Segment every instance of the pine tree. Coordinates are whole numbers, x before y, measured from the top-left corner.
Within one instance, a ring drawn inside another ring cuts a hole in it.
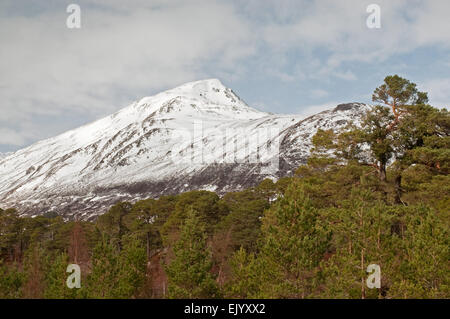
[[[450,279],[448,275],[450,270],[448,262],[450,255],[450,245],[448,227],[440,221],[438,217],[434,211],[421,205],[419,206],[411,206],[402,208],[405,218],[405,227],[402,235],[403,239],[398,245],[401,249],[402,257],[399,262],[392,265],[389,270],[389,275],[392,279],[387,295],[390,298],[448,298],[450,291]]]
[[[232,272],[232,279],[227,283],[226,288],[228,297],[244,299],[252,298],[258,295],[260,285],[259,278],[258,265],[254,253],[247,253],[244,248],[241,247],[233,256],[230,261]]]
[[[211,273],[212,262],[210,249],[207,244],[207,237],[204,224],[195,210],[189,209],[187,213],[187,217],[181,228],[180,238],[175,244],[173,251],[175,257],[166,267],[166,271],[169,281],[168,290],[170,298],[215,298],[219,297],[219,292],[217,286]]]
[[[81,288],[73,288],[71,289],[67,287],[67,279],[70,274],[66,272],[67,270],[67,266],[70,264],[68,255],[64,253],[60,253],[55,256],[50,263],[45,275],[46,289],[45,287],[44,296],[45,298],[54,299],[73,299],[78,297],[82,295],[84,290],[80,291],[79,289],[83,289],[84,284],[83,280]]]
[[[321,263],[322,275],[324,279],[324,287],[319,296],[327,298],[377,298],[382,293],[380,289],[369,290],[366,286],[367,275],[366,270],[369,264],[378,264],[384,272],[386,265],[395,254],[385,247],[391,247],[390,226],[391,217],[388,208],[381,202],[377,202],[370,191],[355,187],[350,198],[341,201],[342,208],[327,208],[323,213],[333,235],[331,246],[331,255]]]
[[[104,239],[94,249],[92,260],[92,270],[87,279],[87,297],[103,299],[106,298],[133,298],[137,297],[145,281],[146,269],[146,255],[145,250],[135,238],[130,238],[123,242],[123,246],[119,253],[117,247]]]
[[[400,118],[406,107],[412,105],[424,104],[428,102],[428,98],[427,93],[418,91],[417,89],[417,85],[397,75],[385,77],[383,84],[377,88],[375,90],[372,96],[372,101],[383,103],[391,108],[394,119],[394,121],[389,124],[388,129],[391,130],[400,122]]]
[[[407,111],[408,106],[424,104],[428,101],[427,93],[418,91],[415,84],[397,75],[392,76],[388,76],[384,79],[384,83],[374,90],[372,97],[373,102],[381,102],[389,107],[377,106],[368,113],[363,122],[362,129],[363,141],[369,144],[374,158],[377,162],[376,164],[379,174],[380,180],[386,181],[386,166],[394,152],[394,137],[393,133],[397,130],[403,116]]]
[[[267,210],[263,219],[262,233],[263,237],[261,251],[258,258],[261,265],[262,275],[260,296],[266,298],[305,298],[317,287],[314,277],[318,266],[328,248],[330,234],[320,221],[318,210],[314,208],[311,202],[305,195],[302,189],[292,185],[285,196],[268,210]]]
[[[10,261],[15,261],[20,262],[24,250],[23,239],[23,235],[24,229],[23,225],[24,221],[23,219],[19,218],[18,213],[15,209],[8,209],[0,211],[0,258],[3,257]]]
[[[228,213],[228,209],[222,202],[217,194],[212,192],[202,190],[200,191],[192,191],[180,194],[176,198],[176,204],[174,209],[161,229],[161,233],[163,240],[165,246],[172,246],[173,244],[179,237],[181,226],[186,218],[188,211],[192,208],[197,211],[198,216],[205,226],[205,229],[208,235],[212,234],[215,225],[224,216]]]
[[[37,299],[42,298],[44,293],[45,287],[45,274],[47,269],[48,261],[48,257],[47,253],[44,249],[39,243],[36,243],[27,249],[24,259],[24,270],[26,278],[23,288],[23,294],[24,298],[31,299]]]
[[[122,248],[122,237],[129,232],[124,221],[125,217],[130,213],[132,206],[129,202],[119,202],[110,208],[106,214],[100,216],[97,221],[97,225],[101,231],[107,234],[111,243],[117,246],[119,250]]]
[[[26,279],[24,273],[19,270],[17,264],[7,265],[0,260],[0,299],[12,299],[21,298],[23,294],[22,293],[23,286]]]
[[[137,235],[144,242],[146,246],[147,260],[149,260],[152,254],[152,250],[162,247],[162,241],[159,230],[167,219],[167,207],[164,207],[168,204],[166,199],[162,198],[157,200],[153,199],[142,200],[135,203],[125,221],[128,229],[135,235]],[[173,205],[169,204],[173,209]]]
[[[123,249],[120,254],[119,261],[120,268],[117,279],[117,288],[112,296],[115,298],[137,298],[141,292],[143,286],[144,286],[146,277],[147,257],[145,248],[141,245],[140,241],[134,238],[132,238],[126,242]]]
[[[87,297],[90,298],[102,299],[107,298],[113,298],[117,280],[120,270],[119,258],[117,250],[117,247],[104,238],[104,239],[97,244],[93,251],[93,255],[91,260],[92,268],[91,272],[87,278]]]

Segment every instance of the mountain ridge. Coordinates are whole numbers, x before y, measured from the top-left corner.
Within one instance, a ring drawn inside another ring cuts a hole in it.
[[[336,108],[305,118],[298,115],[280,115],[263,112],[250,107],[236,94],[215,78],[188,83],[137,101],[111,115],[48,139],[37,142],[0,160],[0,201],[3,206],[15,206],[25,215],[43,214],[47,211],[55,211],[69,218],[93,218],[106,210],[108,206],[119,200],[135,200],[197,189],[205,189],[221,193],[237,190],[254,185],[265,178],[276,179],[289,174],[308,159],[312,136],[318,128],[340,130],[351,121],[358,123],[369,106],[359,103],[340,104]]]

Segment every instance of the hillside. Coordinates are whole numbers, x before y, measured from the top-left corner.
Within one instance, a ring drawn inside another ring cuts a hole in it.
[[[311,148],[311,138],[319,128],[340,130],[350,123],[357,123],[369,107],[359,103],[343,104],[333,109],[306,118],[296,115],[279,115],[262,112],[248,106],[242,99],[215,78],[186,84],[150,97],[143,98],[107,117],[18,151],[0,160],[0,201],[4,207],[15,206],[26,215],[41,214],[48,211],[63,213],[68,217],[76,213],[87,219],[101,213],[112,204],[119,200],[135,200],[192,190],[205,189],[222,194],[228,191],[240,190],[255,185],[267,177],[276,180],[281,176],[291,175],[298,166],[306,162]]]

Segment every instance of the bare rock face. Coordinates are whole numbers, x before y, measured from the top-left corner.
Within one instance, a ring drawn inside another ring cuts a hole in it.
[[[336,112],[343,111],[348,111],[353,109],[357,109],[363,107],[364,109],[365,105],[366,104],[358,103],[344,103],[346,104],[341,104],[337,105],[335,109],[332,111]]]
[[[51,211],[72,218],[91,219],[104,212],[115,202],[124,200],[135,201],[139,199],[177,193],[197,189],[211,190],[220,194],[252,186],[267,178],[275,179],[292,174],[298,166],[306,162],[311,148],[311,138],[319,128],[340,131],[349,123],[358,123],[370,106],[358,103],[340,104],[334,110],[326,111],[306,118],[296,115],[276,115],[259,111],[250,107],[231,90],[215,79],[190,83],[140,100],[114,114],[79,128],[37,143],[0,159],[0,208],[15,207],[24,215],[39,215]]]

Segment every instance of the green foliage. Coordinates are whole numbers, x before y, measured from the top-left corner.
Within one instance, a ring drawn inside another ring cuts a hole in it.
[[[122,238],[128,231],[124,222],[125,216],[130,213],[132,206],[129,202],[119,202],[110,208],[110,210],[105,214],[100,216],[97,221],[97,225],[100,230],[104,233],[108,235],[108,238],[111,242],[113,244],[120,248],[122,245]]]
[[[85,284],[82,280],[82,286],[81,291],[77,288],[68,289],[66,281],[69,274],[66,271],[67,267],[70,263],[67,254],[61,253],[53,257],[45,276],[46,287],[44,293],[44,297],[50,299],[74,299],[78,297],[83,295],[84,291],[83,285]]]
[[[120,271],[119,256],[116,247],[111,244],[107,241],[104,238],[94,249],[91,261],[92,265],[92,269],[87,279],[87,296],[90,298],[96,298],[100,299],[107,298],[111,298],[115,297],[117,289],[117,278]]]
[[[137,236],[146,246],[147,258],[150,258],[151,251],[162,248],[162,244],[161,229],[175,207],[176,200],[174,196],[164,196],[157,200],[152,199],[142,200],[133,205],[129,213],[125,218],[125,224],[128,230],[129,229],[133,236]]]
[[[166,268],[166,272],[169,280],[169,298],[215,298],[219,297],[219,291],[211,272],[212,263],[211,252],[207,244],[207,240],[204,224],[195,210],[191,209],[187,212],[187,218],[182,226],[179,240],[175,244],[173,250],[175,258]]]
[[[117,280],[118,282],[117,287],[117,294],[113,297],[118,298],[133,298],[138,297],[145,282],[146,272],[146,262],[147,258],[145,249],[140,242],[134,239],[130,239],[126,244],[124,248],[121,252],[119,260],[120,264],[120,271]]]
[[[0,260],[0,299],[14,299],[22,297],[22,287],[25,281],[25,277],[23,273],[19,271],[19,270],[16,264],[8,265],[3,264]]]
[[[264,266],[264,270],[269,273],[263,274],[264,280],[261,287],[260,296],[272,298],[303,298],[313,290],[316,284],[314,276],[320,261],[327,250],[330,234],[328,230],[324,228],[317,210],[313,205],[302,189],[293,185],[288,194],[265,212],[262,228],[263,236],[259,257]]]
[[[10,260],[14,260],[17,254],[22,252],[18,251],[21,247],[22,238],[24,229],[23,228],[23,220],[19,218],[17,211],[14,209],[8,209],[0,211],[0,257],[6,258]]]
[[[397,75],[385,77],[384,82],[382,85],[376,88],[372,96],[372,101],[383,103],[389,105],[393,105],[400,106],[418,104],[424,104],[428,102],[427,93],[423,92],[419,92],[417,89],[417,85]]]
[[[87,298],[106,298],[130,298],[137,297],[145,281],[146,267],[146,254],[145,250],[138,241],[131,239],[124,246],[120,253],[114,245],[105,240],[101,241],[94,250],[92,260],[92,270],[87,279]]]
[[[387,162],[392,158],[394,149],[393,148],[393,139],[394,139],[389,126],[394,120],[394,116],[387,107],[375,106],[372,110],[367,113],[363,120],[362,128],[360,132],[362,142],[368,143],[373,159],[379,163],[379,165],[386,166]]]
[[[230,263],[232,270],[232,277],[226,286],[226,293],[229,298],[239,298],[244,299],[253,298],[259,294],[259,285],[260,287],[258,266],[255,255],[251,253],[247,253],[244,248],[241,247],[233,256],[230,261]]]
[[[448,275],[450,271],[448,262],[450,258],[450,245],[448,227],[442,224],[434,211],[422,206],[404,208],[404,216],[406,227],[402,236],[401,246],[403,258],[391,269],[387,269],[392,284],[387,293],[387,298],[448,298],[450,291],[450,279]]]
[[[271,206],[267,198],[273,196],[273,191],[267,192],[259,192],[258,190],[251,189],[240,192],[229,193],[224,196],[223,201],[231,211],[218,225],[216,229],[216,235],[222,233],[223,237],[230,236],[229,241],[233,251],[242,247],[248,251],[256,251],[256,244],[260,234],[261,220],[264,210]]]
[[[29,299],[38,299],[43,298],[45,287],[45,274],[48,269],[48,256],[47,252],[43,246],[38,243],[35,243],[28,248],[25,253],[23,263],[24,277],[25,275],[26,280],[22,288],[23,293],[23,297]]]
[[[369,264],[376,264],[381,266],[383,270],[392,257],[391,243],[391,221],[393,217],[384,203],[376,200],[371,192],[362,189],[354,188],[349,199],[342,201],[342,208],[327,209],[323,211],[328,226],[333,234],[329,256],[321,262],[322,276],[324,283],[323,289],[317,295],[328,298],[359,298],[376,297],[377,291],[367,289],[365,280],[367,276],[366,269]]]
[[[198,212],[198,216],[205,225],[207,234],[211,234],[213,231],[214,225],[224,216],[228,213],[228,209],[223,204],[217,194],[207,191],[191,191],[178,195],[175,207],[173,211],[161,229],[161,233],[163,238],[163,242],[165,246],[170,246],[177,240],[182,225],[187,216],[187,213],[191,208]]]

